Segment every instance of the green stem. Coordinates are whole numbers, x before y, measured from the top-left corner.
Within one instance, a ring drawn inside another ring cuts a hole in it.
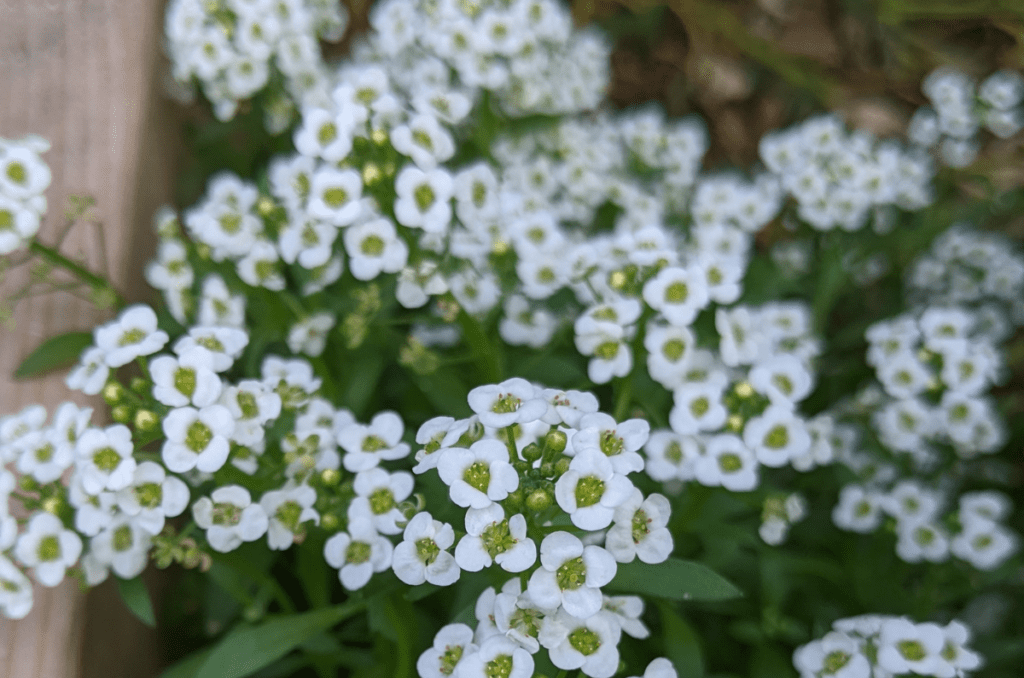
[[[55,249],[43,244],[37,240],[32,240],[29,245],[29,250],[51,264],[67,271],[82,281],[95,289],[109,291],[114,299],[114,306],[118,309],[123,308],[126,302],[107,280],[93,273],[60,253]]]
[[[614,417],[617,423],[622,421],[627,417],[632,394],[632,374],[629,374],[624,377],[615,379],[613,386],[613,390],[615,394],[615,401]]]
[[[509,451],[509,455],[510,457],[509,462],[513,464],[519,462],[519,458],[516,445],[514,427],[512,424],[504,428],[506,435],[506,444]]]

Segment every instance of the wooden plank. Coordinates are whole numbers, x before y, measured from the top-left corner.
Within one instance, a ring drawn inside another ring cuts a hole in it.
[[[115,283],[133,299],[141,298],[141,265],[155,249],[150,224],[154,207],[171,195],[173,139],[166,121],[171,104],[160,101],[158,90],[163,3],[156,0],[3,0],[0,11],[0,137],[17,138],[32,132],[48,138],[54,147],[43,156],[54,176],[47,194],[49,208],[40,235],[51,240],[62,222],[69,195],[88,194],[96,198],[95,213],[106,226],[105,252],[95,234],[83,230],[70,236],[66,250],[83,256],[91,266],[98,266],[105,254]],[[86,602],[72,581],[50,591],[37,586],[35,608],[27,618],[16,623],[0,619],[0,678],[155,675],[158,658],[153,638],[114,601],[106,600],[87,606],[101,616],[86,620]],[[0,413],[14,412],[31,403],[41,402],[51,408],[67,399],[101,408],[101,403],[67,392],[62,375],[40,380],[14,381],[9,377],[21,360],[43,339],[68,330],[89,329],[112,316],[68,295],[52,295],[23,302],[14,314],[15,329],[0,328]],[[0,294],[20,286],[14,274],[0,286]]]

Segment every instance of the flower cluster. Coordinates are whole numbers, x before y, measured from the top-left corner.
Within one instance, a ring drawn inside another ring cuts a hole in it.
[[[978,86],[968,74],[949,67],[940,67],[928,75],[922,83],[922,89],[931,103],[930,107],[919,108],[911,119],[907,132],[909,140],[920,147],[938,150],[938,155],[946,165],[956,168],[966,167],[974,161],[980,149],[979,132],[983,126],[999,138],[1008,138],[1024,127],[1024,77],[1018,71],[1002,70],[993,73]]]
[[[794,654],[793,661],[802,678],[867,678],[883,676],[917,675],[944,678],[968,675],[982,665],[980,656],[967,647],[970,640],[970,628],[955,620],[943,626],[933,623],[915,623],[904,617],[865,615],[838,620],[833,623],[833,630],[821,638],[798,648]]]
[[[759,535],[766,544],[773,545],[782,544],[786,539],[790,526],[795,523],[802,521],[807,515],[807,501],[800,493],[794,493],[787,496],[779,495],[766,497],[763,505]]]
[[[926,154],[903,149],[891,141],[879,143],[864,131],[847,132],[837,115],[818,116],[785,130],[768,134],[760,141],[760,157],[770,171],[776,175],[788,195],[796,200],[798,218],[819,230],[841,229],[855,231],[865,226],[872,217],[877,230],[891,221],[884,217],[884,208],[894,205],[907,210],[918,210],[932,202],[931,181],[933,170],[930,159]]]
[[[173,75],[181,84],[190,85],[196,79],[220,120],[229,120],[236,114],[240,103],[265,90],[270,90],[265,110],[267,129],[280,132],[291,124],[296,104],[328,88],[329,77],[321,55],[318,40],[338,41],[348,24],[347,11],[341,3],[328,0],[271,0],[267,2],[250,2],[243,0],[174,0],[168,4],[165,21],[166,48],[173,67]]]
[[[0,138],[0,255],[9,254],[25,246],[38,232],[41,219],[47,208],[47,201],[43,194],[51,180],[51,171],[39,156],[50,148],[49,142],[34,134],[17,141]]]

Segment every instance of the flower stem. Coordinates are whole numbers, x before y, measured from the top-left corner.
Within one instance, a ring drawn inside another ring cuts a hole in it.
[[[89,285],[96,291],[106,291],[111,295],[115,308],[119,309],[125,307],[125,301],[107,280],[93,273],[79,264],[61,254],[54,248],[43,244],[37,240],[32,240],[29,245],[29,250],[54,266],[64,269],[83,282]]]

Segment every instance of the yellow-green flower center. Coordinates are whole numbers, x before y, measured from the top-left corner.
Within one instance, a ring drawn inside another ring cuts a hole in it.
[[[189,426],[186,433],[185,444],[187,448],[197,454],[202,453],[212,441],[213,433],[207,425],[202,422],[197,420]]]
[[[37,549],[37,556],[41,562],[48,562],[56,560],[61,557],[61,548],[58,537],[54,535],[47,535],[40,540]]]
[[[718,463],[721,470],[726,473],[733,473],[741,470],[743,466],[741,458],[737,454],[731,453],[727,453],[719,456],[718,459]]]
[[[414,190],[413,197],[418,208],[421,212],[425,211],[434,204],[436,197],[434,190],[429,184],[421,184]]]
[[[925,648],[919,641],[909,640],[905,640],[897,643],[897,648],[901,655],[907,660],[916,662],[924,659],[927,655]]]
[[[786,446],[789,441],[789,433],[787,428],[781,424],[775,426],[768,432],[763,441],[766,446],[775,449],[780,449]]]
[[[605,482],[594,476],[585,476],[578,481],[575,493],[577,507],[582,508],[598,504],[605,491]]]
[[[649,532],[649,523],[653,520],[649,518],[644,510],[638,509],[634,515],[632,522],[632,536],[634,543],[638,543],[644,539]]]
[[[346,190],[340,187],[332,187],[324,191],[323,198],[324,202],[329,206],[336,209],[340,207],[348,201],[348,195]]]
[[[513,661],[511,655],[500,655],[491,661],[485,664],[484,669],[484,675],[488,678],[507,678],[511,673],[513,666]]]
[[[369,502],[371,510],[375,515],[381,515],[386,513],[392,509],[395,505],[395,500],[394,495],[391,489],[386,487],[375,489],[369,496]]]
[[[600,635],[586,627],[580,627],[569,634],[568,638],[571,646],[585,656],[593,655],[601,645]]]
[[[120,454],[111,447],[104,447],[93,453],[93,462],[96,467],[104,472],[109,473],[116,469],[121,462],[122,458]]]
[[[683,355],[686,349],[686,345],[681,339],[675,338],[677,339],[671,339],[663,344],[662,349],[663,354],[670,362],[678,362]]]
[[[16,161],[8,164],[6,171],[6,176],[12,181],[18,184],[25,184],[27,180],[27,171],[25,167],[22,163]]]
[[[426,565],[429,565],[434,562],[440,553],[440,549],[433,539],[427,538],[423,538],[415,542],[418,559]]]
[[[332,122],[326,122],[318,129],[317,140],[322,146],[330,143],[337,138],[337,126]]]
[[[370,559],[372,550],[370,545],[364,542],[353,541],[347,546],[345,557],[347,563],[358,564],[365,563]]]
[[[115,551],[122,552],[130,550],[134,544],[134,535],[129,525],[123,525],[115,529],[112,539],[112,544]]]
[[[667,302],[674,303],[683,303],[688,297],[688,288],[686,284],[680,281],[677,281],[667,286],[665,290],[664,297]]]
[[[191,368],[180,367],[175,371],[174,380],[174,386],[178,391],[187,397],[191,398],[195,391],[197,383],[196,374],[195,370]]]
[[[138,343],[144,339],[146,335],[144,331],[138,328],[133,328],[122,333],[121,337],[118,343],[118,346],[122,347]]]
[[[144,483],[137,486],[134,489],[136,499],[140,505],[145,508],[155,508],[161,505],[162,501],[162,485],[154,482],[152,483]]]
[[[561,590],[574,590],[583,586],[586,580],[586,566],[583,561],[582,556],[565,561],[556,571],[556,580]]]
[[[369,235],[361,241],[360,248],[361,252],[365,255],[372,256],[379,256],[383,253],[385,246],[385,242],[380,236],[374,235]]]
[[[486,494],[490,483],[490,472],[489,467],[484,461],[476,461],[467,468],[463,475],[463,480],[472,487],[485,494]]]

